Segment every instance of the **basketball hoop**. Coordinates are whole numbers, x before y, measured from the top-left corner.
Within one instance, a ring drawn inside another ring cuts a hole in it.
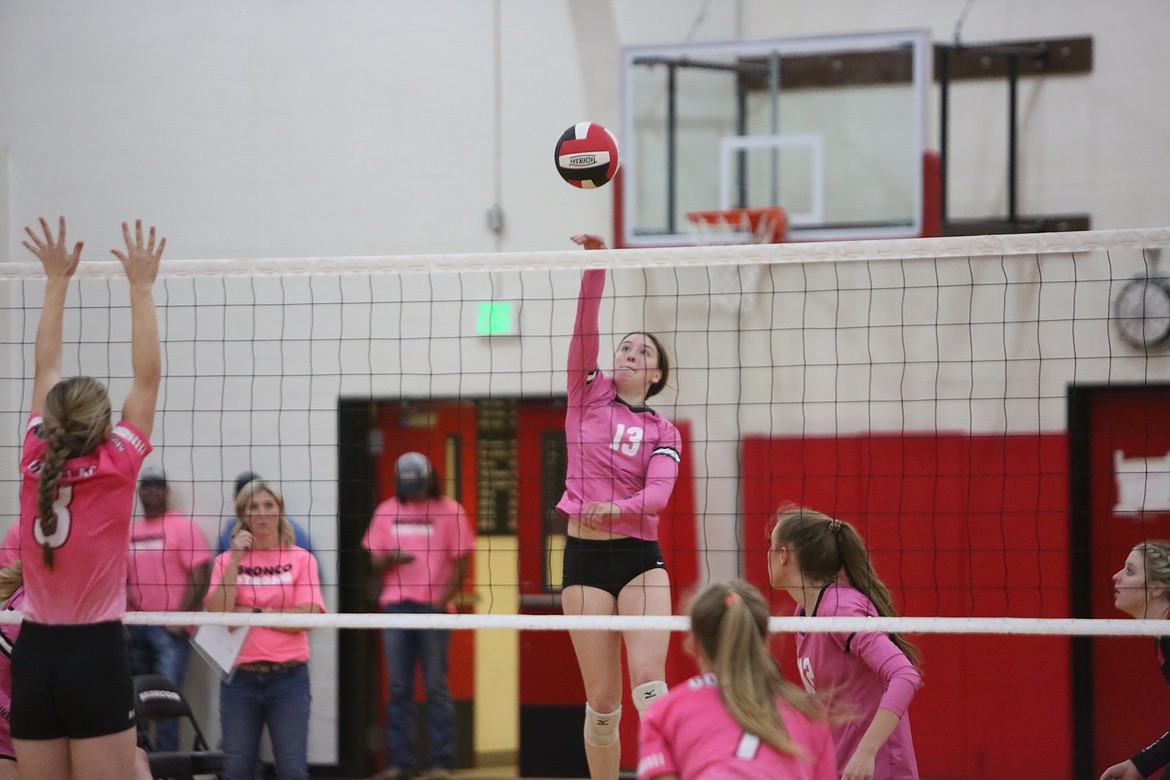
[[[786,233],[786,215],[784,209],[777,207],[688,212],[687,216],[697,243],[709,244],[783,243]]]

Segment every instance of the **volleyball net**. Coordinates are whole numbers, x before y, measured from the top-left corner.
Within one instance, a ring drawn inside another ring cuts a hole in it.
[[[481,255],[197,261],[166,258],[155,290],[165,357],[150,464],[166,471],[173,510],[194,518],[213,546],[232,510],[232,484],[239,473],[251,470],[280,485],[290,517],[309,531],[331,615],[307,618],[312,625],[350,625],[340,613],[364,612],[372,603],[360,540],[375,504],[393,494],[392,461],[404,450],[424,451],[478,526],[479,546],[460,627],[518,627],[500,617],[556,602],[565,524],[553,509],[563,487],[565,364],[582,267],[611,268],[601,314],[603,369],[624,333],[645,329],[661,336],[674,364],[669,387],[651,403],[684,432],[683,468],[662,527],[662,546],[680,593],[715,579],[741,575],[766,590],[766,534],[771,513],[783,502],[807,506],[856,524],[904,616],[956,620],[954,631],[982,630],[972,619],[1110,619],[1108,579],[1133,543],[1147,536],[1170,536],[1170,443],[1155,392],[1170,379],[1170,365],[1159,337],[1170,314],[1148,295],[1139,309],[1118,309],[1121,293],[1134,279],[1161,284],[1158,263],[1170,229],[1014,236]],[[7,525],[17,516],[19,447],[31,389],[32,353],[44,285],[38,263],[0,264],[0,400],[0,503]],[[116,406],[129,385],[129,307],[120,264],[86,261],[79,270],[67,304],[63,371],[107,379]],[[1117,619],[1117,632],[1141,633],[1140,624]],[[408,619],[374,614],[370,627]],[[1124,408],[1087,407],[1119,396]],[[1148,343],[1131,343],[1135,324]],[[1073,623],[1065,633],[1099,630]]]

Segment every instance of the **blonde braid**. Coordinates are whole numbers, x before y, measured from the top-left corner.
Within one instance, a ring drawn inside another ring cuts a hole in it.
[[[60,381],[46,393],[42,426],[49,445],[39,475],[37,498],[39,526],[45,540],[42,544],[43,561],[48,569],[53,567],[53,553],[49,539],[57,530],[58,520],[54,505],[57,498],[57,484],[63,464],[67,459],[86,455],[94,451],[102,441],[110,422],[111,408],[106,387],[92,377],[78,376]]]
[[[1170,542],[1159,540],[1148,540],[1136,545],[1134,549],[1140,551],[1143,555],[1147,587],[1160,587],[1164,589],[1170,589]]]
[[[58,520],[54,504],[57,494],[57,484],[61,469],[69,454],[68,435],[63,429],[57,428],[50,432],[48,438],[49,446],[40,470],[37,495],[39,526],[45,540],[42,544],[42,553],[45,566],[51,569],[53,565],[53,554],[49,539],[57,530]]]

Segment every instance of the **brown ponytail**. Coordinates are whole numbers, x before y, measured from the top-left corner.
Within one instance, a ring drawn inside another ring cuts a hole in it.
[[[897,615],[892,596],[873,567],[862,537],[851,524],[810,509],[787,506],[778,510],[771,540],[772,549],[787,547],[794,552],[802,574],[809,580],[815,582],[835,582],[843,572],[850,584],[869,599],[882,617],[893,617]],[[898,633],[890,633],[889,637],[921,673],[919,653],[916,647]]]

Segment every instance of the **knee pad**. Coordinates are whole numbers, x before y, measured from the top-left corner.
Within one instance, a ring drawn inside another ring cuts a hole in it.
[[[584,730],[584,740],[587,745],[599,748],[609,747],[617,743],[619,738],[618,728],[622,709],[620,705],[610,713],[602,713],[595,710],[587,703]]]
[[[633,688],[632,693],[632,697],[640,717],[649,706],[657,700],[667,695],[668,689],[665,683],[659,680],[654,680],[639,685]]]

